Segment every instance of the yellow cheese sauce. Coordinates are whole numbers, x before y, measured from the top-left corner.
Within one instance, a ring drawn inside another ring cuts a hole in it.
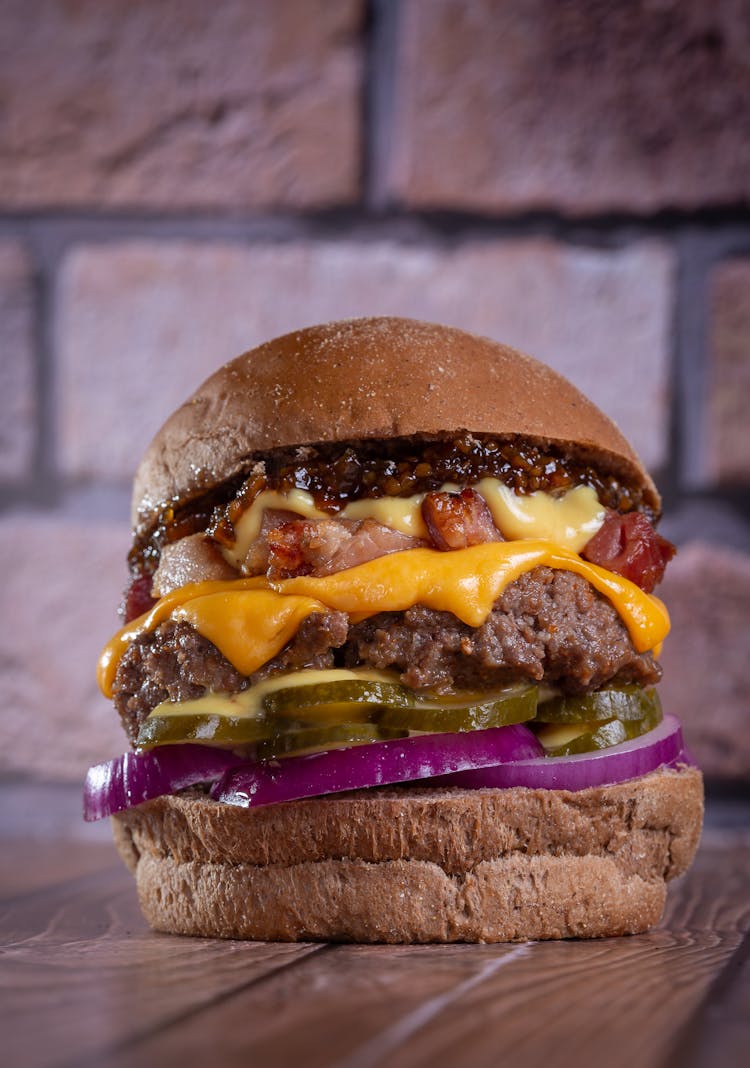
[[[579,553],[603,524],[606,510],[600,503],[594,490],[588,486],[578,486],[562,495],[554,495],[541,491],[525,495],[516,494],[511,488],[492,478],[484,478],[473,488],[484,497],[492,513],[495,524],[507,540],[526,539],[542,539]]]
[[[394,553],[325,577],[303,576],[271,583],[263,576],[236,580],[193,583],[163,597],[151,611],[120,630],[103,651],[99,663],[99,683],[104,693],[110,697],[118,663],[131,641],[168,618],[185,619],[212,642],[238,670],[247,675],[279,653],[305,617],[315,611],[342,610],[358,620],[382,611],[403,611],[416,604],[452,613],[469,626],[478,627],[485,621],[503,590],[522,574],[542,565],[573,572],[584,578],[616,607],[638,652],[654,649],[669,632],[669,618],[663,603],[628,580],[582,559],[575,553],[549,541],[530,539],[488,543],[450,552],[421,548]]]
[[[289,689],[294,687],[326,685],[339,682],[360,681],[364,679],[398,683],[397,673],[382,672],[372,669],[335,669],[304,669],[266,679],[238,693],[212,693],[196,699],[174,702],[166,701],[154,708],[149,714],[149,718],[178,717],[184,715],[211,715],[236,718],[253,718],[261,714],[264,697],[281,689]]]

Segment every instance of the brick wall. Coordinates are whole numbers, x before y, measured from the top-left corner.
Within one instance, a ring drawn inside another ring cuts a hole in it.
[[[162,0],[140,5],[117,0],[3,0],[0,40],[0,616],[0,771],[75,782],[89,763],[123,749],[122,733],[92,679],[95,656],[112,628],[125,573],[129,480],[149,438],[172,408],[218,364],[267,337],[315,321],[360,314],[397,313],[460,325],[526,348],[562,370],[616,418],[652,467],[666,495],[665,532],[681,546],[662,589],[673,610],[674,630],[664,652],[666,701],[684,719],[693,747],[712,779],[750,782],[750,724],[744,672],[750,640],[750,135],[749,25],[743,5],[682,0],[624,5],[597,0],[466,0],[218,2]]]

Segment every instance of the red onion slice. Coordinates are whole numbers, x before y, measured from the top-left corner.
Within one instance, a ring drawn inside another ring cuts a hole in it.
[[[420,780],[539,756],[544,750],[528,727],[521,724],[463,733],[427,735],[373,743],[346,749],[333,750],[266,763],[245,764],[228,770],[212,788],[211,795],[216,800],[244,807],[256,807],[304,798],[409,781]]]
[[[84,820],[92,821],[108,816],[158,796],[171,793],[200,782],[212,782],[219,778],[226,770],[243,761],[230,751],[204,746],[187,744],[160,747],[147,753],[128,752],[108,762],[89,768],[84,785]]]
[[[458,786],[462,788],[498,788],[521,787],[577,791],[591,787],[608,785],[640,777],[662,766],[675,766],[679,763],[693,764],[684,746],[680,723],[676,717],[668,714],[657,727],[636,739],[603,750],[566,757],[544,757],[516,761],[441,777],[435,785]]]
[[[556,758],[545,757],[538,739],[522,724],[465,733],[428,735],[296,757],[265,764],[249,762],[226,750],[191,744],[164,746],[143,754],[129,753],[89,769],[84,789],[84,819],[92,821],[201,782],[215,783],[210,794],[218,800],[247,808],[331,793],[415,780],[429,780],[429,785],[468,788],[505,788],[515,786],[573,791],[634,779],[657,769],[694,763],[683,743],[680,721],[668,715],[658,727],[637,739],[596,753]]]

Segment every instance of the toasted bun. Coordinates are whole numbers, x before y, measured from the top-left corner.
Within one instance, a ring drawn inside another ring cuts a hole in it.
[[[302,444],[440,434],[461,429],[558,445],[595,463],[603,472],[615,474],[642,488],[648,505],[658,512],[659,496],[642,463],[613,422],[564,378],[540,362],[496,342],[452,328],[401,318],[370,318],[329,323],[285,335],[240,356],[217,371],[166,422],[150,446],[135,478],[132,515],[134,527],[149,527],[167,501],[188,501],[244,470],[252,454]]]
[[[695,852],[701,829],[703,805],[702,777],[698,769],[661,770],[631,782],[574,793],[546,790],[441,790],[413,786],[319,798],[252,810],[216,803],[203,796],[162,797],[112,818],[118,850],[136,876],[142,912],[151,926],[160,931],[216,937],[287,941],[310,940],[400,943],[449,942],[492,942],[573,937],[603,937],[645,931],[661,918],[668,880],[685,872]]]

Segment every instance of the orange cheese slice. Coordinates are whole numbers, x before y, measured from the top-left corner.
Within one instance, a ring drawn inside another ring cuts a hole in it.
[[[173,619],[190,623],[201,634],[219,648],[241,674],[249,676],[280,651],[294,636],[306,615],[327,612],[327,605],[311,597],[290,594],[281,596],[273,590],[233,590],[202,595],[177,608],[172,614]]]
[[[97,670],[97,680],[101,690],[108,697],[112,697],[112,684],[120,661],[131,643],[142,634],[150,631],[166,620],[181,606],[192,600],[209,594],[242,589],[267,588],[267,581],[261,577],[241,580],[196,582],[188,584],[165,595],[146,613],[131,621],[118,631],[106,645],[99,658]]]
[[[416,604],[451,613],[471,627],[481,626],[504,589],[524,573],[541,565],[574,572],[584,578],[614,605],[627,628],[636,651],[643,652],[655,648],[669,632],[669,618],[663,603],[627,580],[551,542],[537,539],[483,544],[449,553],[419,548],[391,554],[329,576],[303,576],[271,583],[263,577],[191,584],[167,595],[148,613],[121,630],[106,647],[99,661],[99,682],[104,693],[110,696],[118,663],[132,639],[169,618],[186,620],[215,645],[242,674],[249,674],[277,654],[293,636],[302,620],[313,612],[340,610],[359,620],[382,611],[403,611]]]

